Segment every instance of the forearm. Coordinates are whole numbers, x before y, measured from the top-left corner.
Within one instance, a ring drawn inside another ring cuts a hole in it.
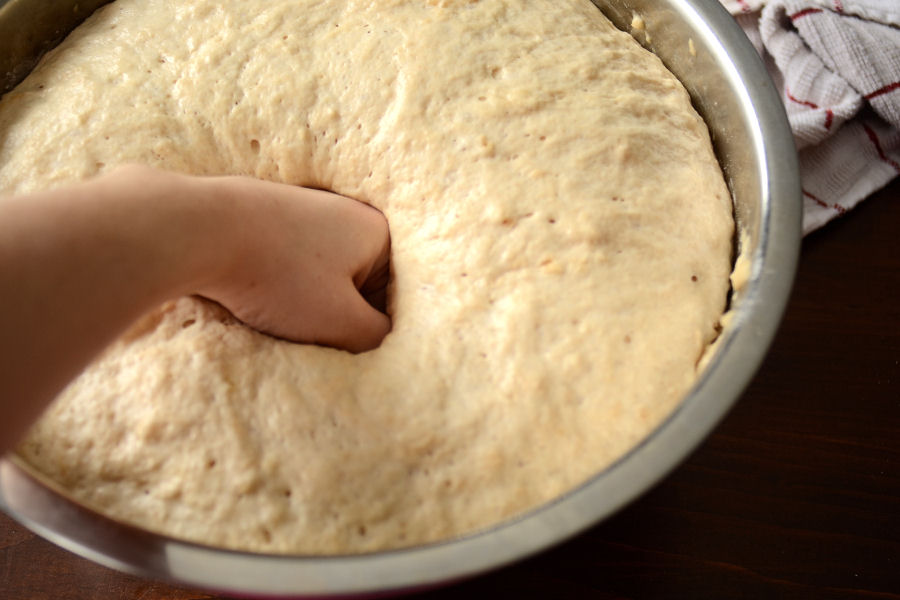
[[[191,182],[184,180],[174,185],[168,176],[156,176],[129,183],[127,175],[91,181],[71,188],[1,201],[0,238],[0,327],[4,337],[0,351],[0,375],[5,413],[0,421],[0,451],[4,450],[76,374],[140,315],[165,299],[194,291],[204,273],[212,264],[210,238],[200,230],[217,226],[212,222],[220,212],[207,210],[201,197],[188,198]]]

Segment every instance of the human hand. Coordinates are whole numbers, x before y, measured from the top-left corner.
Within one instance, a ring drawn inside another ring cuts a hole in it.
[[[294,341],[320,344],[360,352],[376,348],[391,328],[390,319],[382,312],[389,271],[390,240],[387,222],[380,212],[360,202],[328,192],[273,183],[242,177],[222,177],[198,180],[225,210],[223,235],[215,236],[220,247],[218,257],[227,259],[205,273],[195,292],[218,302],[249,326],[272,335]]]

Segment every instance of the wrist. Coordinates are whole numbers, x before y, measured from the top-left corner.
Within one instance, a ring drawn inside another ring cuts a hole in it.
[[[95,186],[95,195],[106,208],[111,219],[122,226],[124,243],[131,247],[124,251],[140,257],[140,282],[145,285],[148,301],[156,303],[176,297],[197,293],[228,274],[226,239],[235,230],[229,215],[234,213],[233,198],[221,192],[217,179],[183,175],[141,166],[126,166],[86,184]]]

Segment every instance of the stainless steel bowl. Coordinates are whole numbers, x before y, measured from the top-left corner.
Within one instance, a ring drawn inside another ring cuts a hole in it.
[[[467,577],[515,561],[564,540],[617,511],[667,474],[709,433],[742,392],[759,365],[773,337],[791,289],[799,249],[801,205],[796,155],[783,107],[758,56],[730,16],[713,0],[594,0],[598,6],[624,31],[643,22],[643,28],[632,32],[638,40],[658,54],[686,86],[711,130],[714,143],[734,196],[739,235],[738,250],[749,262],[748,282],[732,297],[732,315],[702,376],[679,408],[649,437],[606,470],[556,500],[493,528],[455,540],[409,549],[354,556],[274,556],[228,551],[179,541],[121,525],[69,501],[13,458],[0,462],[0,504],[7,513],[47,539],[95,561],[125,571],[233,593],[295,596],[351,594],[409,589]],[[0,69],[6,73],[6,90],[27,72],[40,54],[104,1],[68,0],[0,0]]]

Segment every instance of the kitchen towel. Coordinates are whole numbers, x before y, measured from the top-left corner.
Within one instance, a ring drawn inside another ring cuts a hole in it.
[[[900,174],[900,0],[721,0],[722,4],[732,13],[764,60],[784,103],[799,153],[804,206],[803,229],[807,234],[847,211]]]

